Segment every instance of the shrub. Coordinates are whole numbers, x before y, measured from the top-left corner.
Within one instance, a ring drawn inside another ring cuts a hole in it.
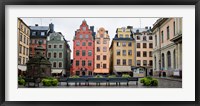
[[[109,78],[116,78],[116,75],[111,75],[109,76],[107,77]]]
[[[22,79],[18,79],[18,84],[21,85],[25,85],[26,84],[25,80],[21,78]]]
[[[51,82],[52,86],[57,86],[58,84],[58,80],[57,79],[53,79]]]
[[[99,75],[97,75],[93,78],[103,78],[103,76]]]
[[[54,79],[50,78],[46,78],[48,79],[44,79],[42,80],[43,86],[57,86],[58,84],[58,80],[53,78]]]
[[[125,78],[129,78],[132,77],[128,74],[123,74],[122,77]]]
[[[141,84],[142,82],[144,86],[157,86],[158,84],[158,80],[154,78],[150,77],[144,77],[146,78],[142,78],[140,81]]]
[[[75,75],[74,76],[70,76],[70,78],[81,78],[79,76]]]

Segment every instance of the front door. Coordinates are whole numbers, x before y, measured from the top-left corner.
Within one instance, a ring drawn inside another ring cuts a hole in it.
[[[85,76],[85,71],[82,71],[82,76]]]

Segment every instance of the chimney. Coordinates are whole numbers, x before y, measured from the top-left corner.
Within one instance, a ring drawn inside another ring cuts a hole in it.
[[[38,24],[35,24],[35,26],[38,26]]]
[[[52,24],[49,24],[49,28],[51,33],[55,32],[54,31],[54,24],[50,23]]]
[[[148,26],[146,26],[145,29],[148,29]]]

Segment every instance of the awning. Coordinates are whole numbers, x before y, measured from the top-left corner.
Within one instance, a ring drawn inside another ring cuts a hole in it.
[[[63,70],[59,69],[53,69],[52,68],[51,73],[62,73]]]
[[[25,65],[18,65],[18,69],[22,71],[26,71],[27,70],[27,66]]]
[[[132,66],[114,66],[114,71],[119,72],[132,72],[131,67]]]

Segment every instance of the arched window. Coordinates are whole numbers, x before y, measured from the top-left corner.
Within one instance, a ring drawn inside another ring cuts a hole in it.
[[[156,62],[157,64],[156,60],[157,62],[156,57],[155,55],[154,60],[154,64],[155,62],[154,66],[154,70],[156,70]]]
[[[157,35],[155,35],[155,46],[157,46]]]
[[[143,40],[147,41],[146,40],[146,36],[143,36]]]
[[[171,54],[169,50],[167,53],[167,58],[168,62],[167,60],[168,68],[171,68]]]
[[[152,36],[149,36],[149,40],[152,40]]]
[[[165,62],[164,53],[162,53],[162,68],[163,70],[165,66]]]

